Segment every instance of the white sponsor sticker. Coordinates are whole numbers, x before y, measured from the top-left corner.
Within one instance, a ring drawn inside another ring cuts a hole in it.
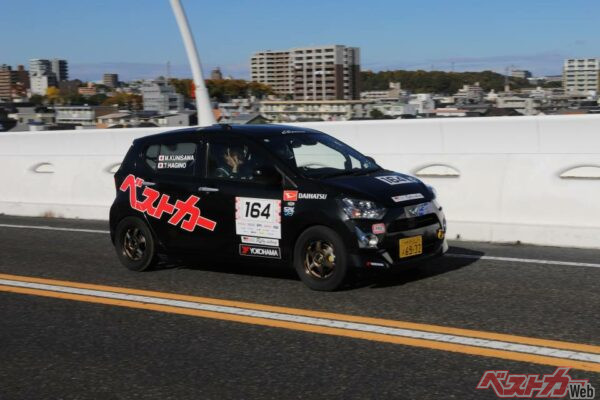
[[[174,154],[172,155],[159,155],[158,160],[157,169],[184,169],[188,167],[187,161],[194,161],[194,154],[182,154],[180,155]]]
[[[392,175],[390,176],[382,176],[374,177],[377,179],[381,181],[390,185],[396,185],[409,183],[413,183],[415,181],[409,177],[405,177],[397,175]]]
[[[157,166],[158,169],[184,169],[188,166],[186,162],[159,162]]]
[[[401,195],[397,196],[393,196],[392,199],[395,202],[401,202],[418,199],[422,199],[425,197],[420,193],[412,193],[414,194]]]
[[[240,235],[260,237],[268,238],[281,239],[281,200],[275,199],[264,199],[254,198],[236,197],[235,209],[236,230],[236,234]]]
[[[261,237],[245,236],[241,236],[241,243],[254,244],[279,247],[279,240],[277,239],[265,238]]]
[[[327,194],[315,193],[298,193],[298,198],[301,199],[321,200],[325,200],[327,198]]]
[[[158,160],[161,161],[193,161],[194,159],[194,155],[192,154],[184,154],[178,155],[175,154],[171,155],[159,155]]]
[[[239,254],[243,256],[263,257],[268,258],[276,258],[280,260],[281,256],[280,247],[266,247],[253,245],[239,244]]]

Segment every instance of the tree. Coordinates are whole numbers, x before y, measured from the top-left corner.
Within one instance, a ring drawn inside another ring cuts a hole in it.
[[[116,105],[120,107],[124,107],[130,110],[141,110],[143,102],[142,96],[133,94],[123,93],[116,93],[112,96],[107,98],[103,101],[102,105]]]
[[[47,88],[46,93],[46,97],[51,104],[55,104],[60,98],[60,93],[59,89],[53,86],[51,86]]]
[[[44,96],[37,94],[33,94],[29,99],[30,102],[35,105],[40,105],[42,104],[44,100]]]
[[[61,102],[62,104],[75,105],[83,105],[87,103],[87,102],[86,98],[82,95],[77,93],[78,94],[74,94],[63,96],[61,96]]]
[[[562,88],[563,84],[562,81],[545,81],[542,86],[545,88]]]
[[[215,99],[220,102],[226,102],[233,98],[254,96],[262,98],[273,93],[272,88],[265,84],[238,79],[227,79],[213,80],[209,79],[205,81],[208,91],[209,97]],[[174,87],[176,92],[182,94],[186,98],[191,98],[194,90],[194,84],[192,79],[179,79],[173,78],[168,81]]]
[[[107,100],[108,96],[104,95],[106,94],[98,93],[100,94],[93,95],[88,97],[87,99],[87,103],[90,105],[99,105],[103,103]]]
[[[384,119],[385,117],[384,113],[383,113],[378,109],[375,108],[370,111],[370,117],[374,119]]]
[[[169,80],[169,83],[174,87],[176,92],[183,95],[186,99],[191,97],[191,88],[193,85],[193,80],[191,79],[179,79],[173,78]]]
[[[387,90],[390,82],[400,82],[403,89],[413,92],[428,92],[448,94],[449,95],[455,93],[464,85],[472,85],[478,82],[483,89],[487,91],[493,89],[497,91],[503,90],[505,81],[505,76],[492,71],[470,72],[453,72],[416,70],[418,71],[397,70],[393,71],[381,71],[377,72],[369,71],[361,71],[361,82],[362,90]],[[510,87],[515,89],[531,87],[531,84],[525,79],[509,77],[509,81]]]
[[[272,94],[274,93],[271,87],[268,85],[262,83],[256,82],[250,82],[248,85],[248,91],[250,95],[253,95],[261,99],[268,95]]]

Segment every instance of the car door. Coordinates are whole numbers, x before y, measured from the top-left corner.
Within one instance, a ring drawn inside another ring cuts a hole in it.
[[[203,194],[203,204],[207,209],[216,210],[220,218],[217,227],[218,233],[213,250],[224,257],[242,258],[247,259],[280,260],[282,256],[281,251],[281,200],[282,192],[281,175],[268,183],[255,175],[256,171],[266,166],[274,169],[275,162],[269,154],[257,145],[243,138],[231,136],[207,139],[205,171],[201,190]],[[234,154],[241,163],[234,173],[231,160]]]
[[[153,205],[146,208],[147,219],[159,239],[169,250],[184,251],[202,251],[210,248],[214,236],[217,223],[215,214],[205,208],[198,190],[198,179],[202,169],[203,153],[202,155],[203,143],[198,137],[190,136],[162,139],[158,142],[148,144],[143,151],[143,159],[142,168],[146,168],[149,179],[145,179],[144,185],[149,188],[148,193],[154,197]]]

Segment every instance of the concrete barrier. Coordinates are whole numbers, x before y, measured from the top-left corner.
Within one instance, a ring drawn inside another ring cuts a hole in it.
[[[547,245],[600,248],[600,116],[542,116],[538,117],[511,117],[334,122],[295,124],[321,130],[334,136],[373,157],[384,167],[413,174],[436,187],[448,218],[450,237],[469,240],[529,243]],[[19,215],[51,215],[75,218],[106,219],[115,191],[111,170],[117,167],[134,137],[165,131],[161,128],[147,128],[0,134],[0,213]]]

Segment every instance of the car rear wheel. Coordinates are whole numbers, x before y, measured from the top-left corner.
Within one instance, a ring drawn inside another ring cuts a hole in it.
[[[346,277],[348,269],[347,262],[346,249],[341,238],[336,232],[329,228],[324,226],[315,226],[308,229],[301,234],[296,243],[294,250],[294,266],[301,280],[310,288],[314,290],[325,291],[333,291],[340,287]]]
[[[139,218],[133,217],[126,217],[117,226],[115,233],[115,247],[118,258],[123,265],[130,270],[135,271],[143,271],[155,265],[158,259],[157,257],[154,239],[150,230],[145,222]]]

